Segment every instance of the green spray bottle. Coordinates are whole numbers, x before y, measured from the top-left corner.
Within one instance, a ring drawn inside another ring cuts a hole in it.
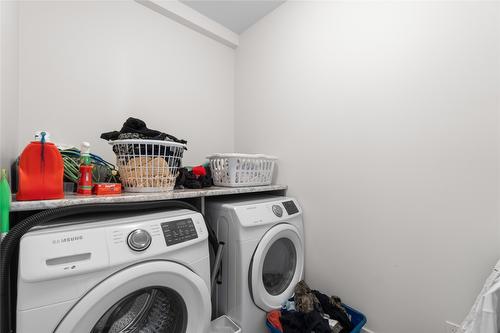
[[[7,179],[6,170],[2,168],[2,173],[0,181],[0,243],[9,231],[9,217],[11,201],[11,190]]]

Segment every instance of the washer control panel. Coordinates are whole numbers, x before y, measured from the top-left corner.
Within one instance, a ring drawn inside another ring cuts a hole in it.
[[[177,244],[194,239],[198,237],[197,231],[192,219],[188,218],[186,219],[166,222],[161,224],[161,226],[163,233],[167,246],[171,246]]]
[[[59,278],[65,276],[83,274],[151,258],[170,258],[169,251],[174,256],[178,256],[182,251],[176,251],[185,247],[190,247],[207,240],[208,234],[203,216],[196,212],[184,210],[151,213],[134,216],[123,215],[103,220],[99,219],[90,222],[84,219],[85,223],[80,223],[80,219],[74,219],[75,223],[66,223],[58,227],[33,230],[23,236],[20,245],[20,264],[19,271],[20,279],[27,281],[41,281]]]
[[[150,246],[152,238],[150,234],[146,230],[142,229],[136,229],[129,234],[127,238],[127,243],[130,248],[135,251],[144,251]]]

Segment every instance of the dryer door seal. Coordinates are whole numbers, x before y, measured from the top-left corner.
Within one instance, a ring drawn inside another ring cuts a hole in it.
[[[275,309],[280,308],[282,303],[288,299],[292,294],[296,284],[302,279],[304,267],[304,255],[303,240],[298,231],[293,225],[284,223],[285,224],[279,224],[272,228],[264,235],[256,248],[251,263],[249,280],[251,293],[255,304],[265,312]]]
[[[147,331],[157,333],[177,333],[204,332],[210,323],[211,309],[210,296],[208,287],[203,279],[184,266],[173,262],[165,261],[150,261],[128,267],[112,275],[92,289],[76,303],[55,329],[55,333],[71,332],[76,333],[131,333]]]

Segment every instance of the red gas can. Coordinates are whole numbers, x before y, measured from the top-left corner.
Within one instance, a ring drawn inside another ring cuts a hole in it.
[[[18,168],[19,178],[18,191],[16,196],[16,200],[36,200],[59,199],[64,197],[63,186],[64,166],[62,157],[57,147],[52,143],[46,141],[46,135],[43,131],[40,136],[36,136],[36,141],[31,142],[23,151],[19,159],[19,170]]]

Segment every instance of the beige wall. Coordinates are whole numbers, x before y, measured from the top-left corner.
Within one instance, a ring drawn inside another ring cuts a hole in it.
[[[134,2],[20,2],[19,14],[20,78],[19,124],[14,116],[5,121],[4,84],[1,96],[2,158],[6,141],[22,148],[37,129],[48,129],[55,141],[76,144],[83,140],[91,141],[96,152],[112,159],[111,149],[98,137],[102,131],[117,129],[128,115],[139,115],[151,126],[190,140],[186,163],[197,163],[212,151],[239,151],[268,153],[280,156],[279,182],[290,185],[290,194],[298,197],[306,213],[306,278],[313,287],[339,295],[369,316],[369,327],[378,333],[444,333],[444,320],[461,321],[499,254],[499,197],[500,21],[500,2],[287,2],[244,33],[235,59],[231,49],[163,17]],[[2,76],[6,52],[2,47]],[[5,10],[2,2],[2,29]]]
[[[233,150],[233,124],[234,50],[164,17],[133,1],[22,1],[20,5],[20,107],[19,145],[24,146],[36,130],[47,129],[55,142],[79,145],[84,140],[91,142],[93,151],[114,161],[114,156],[108,144],[99,137],[102,132],[120,129],[126,118],[134,115],[145,120],[149,126],[188,140],[189,151],[185,155],[185,164],[201,163],[209,153]]]
[[[17,153],[18,99],[18,3],[14,1],[0,1],[0,168],[4,168],[9,169],[10,165],[14,160]]]
[[[342,296],[344,300],[368,314],[368,328],[378,333],[446,333],[444,321],[461,322],[499,255],[499,162],[500,62],[500,2],[306,2],[288,1],[243,34],[236,53],[236,150],[274,154],[280,157],[278,182],[289,184],[291,195],[298,197],[304,208],[306,229],[306,278],[312,287]]]

